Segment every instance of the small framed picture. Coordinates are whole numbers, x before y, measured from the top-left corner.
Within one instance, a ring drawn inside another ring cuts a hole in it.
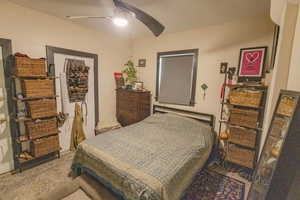
[[[239,66],[238,75],[238,82],[260,82],[263,77],[265,73],[265,64],[267,55],[267,51],[268,47],[255,47],[253,48],[244,48],[240,50]]]
[[[134,85],[134,90],[143,90],[143,82],[139,81],[136,81]]]
[[[138,67],[146,67],[146,59],[139,59],[138,62]]]
[[[226,74],[227,73],[228,63],[224,62],[222,62],[220,66],[220,73],[222,74]]]

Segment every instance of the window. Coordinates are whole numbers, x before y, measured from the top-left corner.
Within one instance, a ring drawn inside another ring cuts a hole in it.
[[[195,104],[196,77],[197,75],[198,49],[189,50],[166,52],[158,53],[157,60],[156,100],[161,103],[165,103],[172,104],[192,106]]]

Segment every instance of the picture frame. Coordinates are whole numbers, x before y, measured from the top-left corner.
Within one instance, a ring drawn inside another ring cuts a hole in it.
[[[220,74],[226,74],[227,73],[228,63],[224,62],[222,62],[220,66]]]
[[[143,86],[143,82],[139,81],[136,81],[134,84],[134,90],[136,90],[140,91],[144,89]]]
[[[273,42],[273,46],[271,54],[271,61],[270,66],[268,70],[270,70],[274,69],[276,59],[278,48],[278,44],[280,33],[280,27],[279,25],[275,25],[274,29]]]
[[[138,62],[138,67],[146,67],[146,59],[139,59]]]
[[[261,82],[261,81],[265,74],[265,67],[267,55],[268,48],[267,46],[264,46],[260,47],[244,48],[240,49],[239,63],[238,72],[238,82]]]

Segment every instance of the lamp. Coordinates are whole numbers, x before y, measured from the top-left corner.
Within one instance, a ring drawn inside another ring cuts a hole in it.
[[[128,25],[128,20],[126,18],[122,17],[114,17],[112,20],[115,25],[119,27],[124,27]]]
[[[118,9],[118,8],[114,10],[114,14],[112,18],[112,20],[113,24],[119,27],[126,27],[128,24],[128,17],[129,17],[127,12],[125,12],[121,9]]]

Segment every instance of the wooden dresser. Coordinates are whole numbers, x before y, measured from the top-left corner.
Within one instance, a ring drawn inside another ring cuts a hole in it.
[[[116,99],[116,116],[119,123],[123,126],[125,126],[133,124],[138,122],[144,119],[149,116],[150,116],[151,100],[151,95],[150,91],[147,91],[143,92],[121,89],[117,89],[116,92],[117,92]]]

